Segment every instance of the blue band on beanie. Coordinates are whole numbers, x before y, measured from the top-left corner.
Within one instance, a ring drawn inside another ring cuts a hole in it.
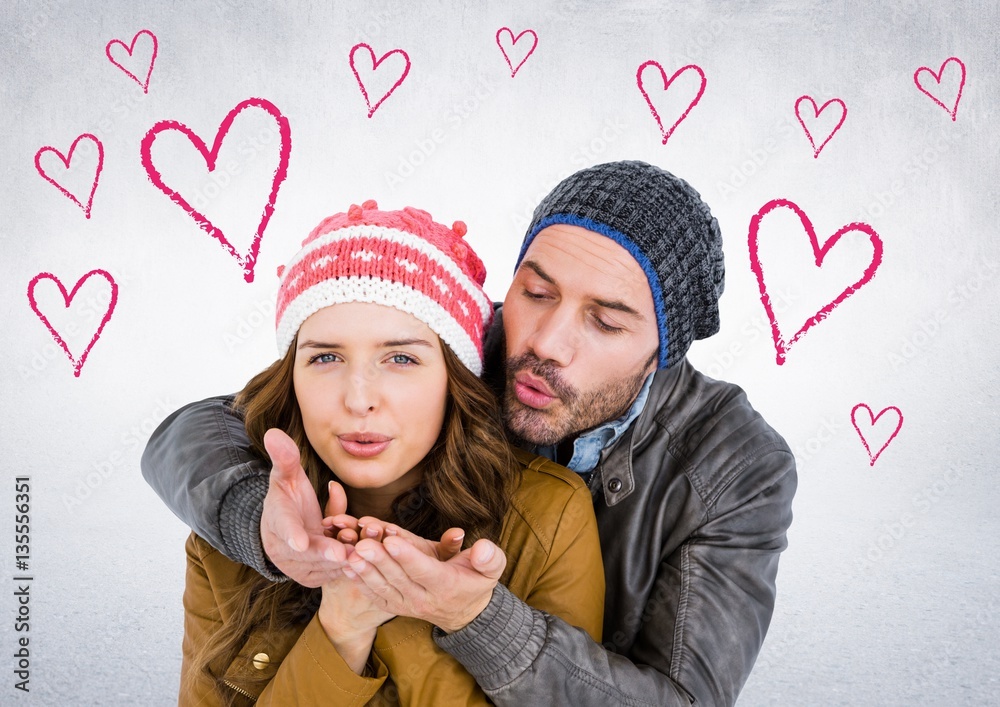
[[[658,276],[649,259],[628,236],[604,224],[569,213],[557,213],[546,217],[537,223],[527,235],[524,241],[515,265],[515,272],[519,267],[528,248],[536,235],[542,230],[550,225],[563,224],[578,226],[590,231],[606,236],[627,250],[643,270],[647,278],[653,298],[659,336],[659,349],[658,368],[667,367],[668,355],[668,327],[662,290]]]

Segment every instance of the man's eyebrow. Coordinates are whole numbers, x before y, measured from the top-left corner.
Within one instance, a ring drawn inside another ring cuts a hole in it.
[[[593,297],[592,301],[599,306],[604,308],[622,312],[635,317],[641,320],[645,319],[642,314],[632,307],[619,300],[609,300],[601,298]],[[535,261],[531,260],[523,260],[521,266],[530,269],[536,273],[540,278],[549,283],[555,285],[557,284],[553,278]]]
[[[391,348],[409,346],[418,346],[433,347],[433,344],[428,340],[417,338],[411,338],[407,339],[402,339],[385,341],[377,345],[377,348]],[[311,348],[324,349],[339,349],[344,348],[344,344],[323,342],[312,340],[307,340],[298,345],[299,349]]]
[[[640,319],[645,319],[638,311],[621,301],[617,300],[607,300],[596,298],[592,298],[595,303],[601,307],[622,312],[633,316]]]
[[[520,267],[527,267],[533,271],[542,279],[550,284],[557,284],[553,278],[534,260],[523,260]]]

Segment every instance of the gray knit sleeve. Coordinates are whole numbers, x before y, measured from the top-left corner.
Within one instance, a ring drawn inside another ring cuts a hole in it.
[[[250,566],[267,578],[277,581],[287,579],[265,557],[260,534],[260,522],[263,500],[268,488],[269,464],[253,454],[242,420],[231,407],[232,397],[220,396],[190,404],[174,412],[154,431],[142,455],[141,467],[144,478],[173,513],[214,547],[231,559]]]

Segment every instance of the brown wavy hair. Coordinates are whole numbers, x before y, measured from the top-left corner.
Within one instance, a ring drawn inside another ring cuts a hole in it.
[[[482,537],[497,541],[513,492],[521,478],[520,467],[505,436],[497,399],[487,386],[463,364],[445,343],[441,343],[449,386],[444,423],[436,443],[421,463],[421,483],[394,499],[388,520],[426,538],[435,539],[451,526],[465,529],[465,548]],[[203,646],[195,662],[214,683],[224,705],[237,705],[244,694],[259,694],[269,680],[253,677],[254,670],[241,671],[240,679],[225,680],[225,674],[253,633],[266,634],[307,623],[319,608],[322,588],[308,588],[291,581],[274,583],[247,567],[242,567],[239,588],[226,603],[231,617]],[[323,509],[328,499],[327,481],[338,479],[314,451],[306,436],[293,384],[297,335],[285,356],[251,379],[234,400],[234,409],[242,415],[254,452],[269,460],[263,444],[264,433],[271,428],[283,429],[297,444],[306,473]],[[247,655],[258,652],[253,646]]]

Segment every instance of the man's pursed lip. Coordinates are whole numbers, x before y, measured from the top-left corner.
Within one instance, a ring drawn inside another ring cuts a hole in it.
[[[556,397],[540,390],[533,385],[524,383],[519,379],[515,379],[515,394],[518,400],[523,404],[529,407],[540,409],[547,406],[556,399]]]

